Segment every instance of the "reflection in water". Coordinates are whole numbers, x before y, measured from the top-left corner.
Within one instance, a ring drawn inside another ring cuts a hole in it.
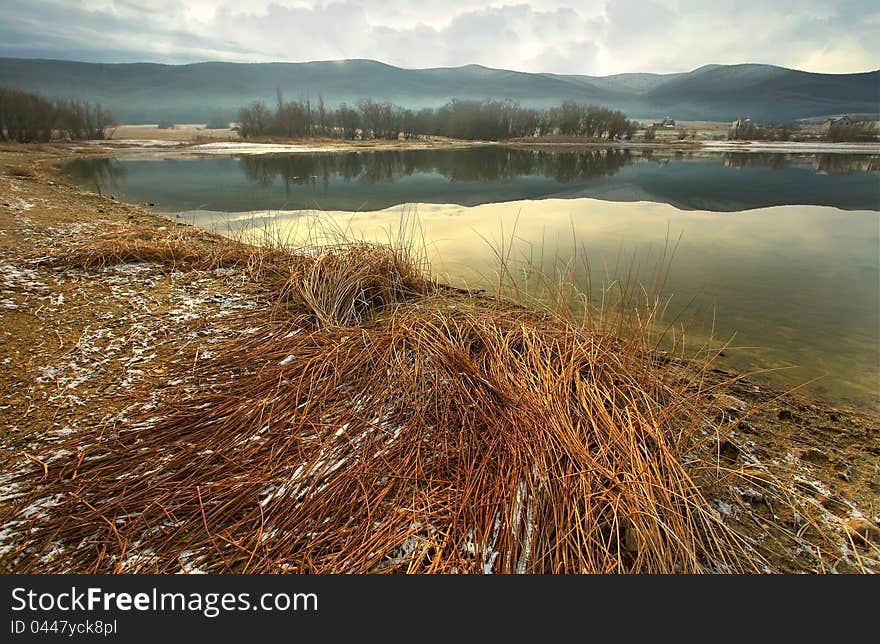
[[[78,160],[68,166],[69,172],[80,182],[93,188],[96,180],[103,190],[117,191],[137,202],[157,202],[164,212],[200,209],[231,212],[274,209],[379,210],[404,203],[451,203],[465,205],[532,199],[589,197],[611,201],[646,201],[666,203],[685,210],[737,211],[788,204],[825,205],[843,209],[879,209],[880,157],[868,155],[791,155],[772,153],[675,153],[647,150],[596,149],[571,151],[540,151],[495,146],[452,150],[422,150],[239,156],[235,157],[142,159],[135,156],[122,160],[90,159]]]
[[[64,169],[73,177],[76,182],[91,189],[100,194],[119,190],[127,175],[127,170],[125,165],[106,157],[101,158],[76,159],[67,164]]]
[[[813,167],[815,171],[829,174],[848,175],[857,172],[871,172],[876,173],[880,172],[880,157],[876,156],[861,156],[847,157],[846,155],[824,154],[818,154],[816,157]]]
[[[760,167],[775,169],[781,169],[791,167],[811,168],[815,173],[842,175],[849,175],[859,172],[867,173],[871,172],[875,173],[880,172],[880,157],[871,155],[853,155],[830,153],[807,155],[782,154],[773,152],[733,152],[724,154],[724,163],[727,168]]]
[[[517,177],[538,176],[564,183],[610,175],[633,161],[629,150],[613,149],[594,150],[563,154],[499,148],[487,150],[429,150],[358,152],[345,154],[257,155],[241,157],[243,169],[248,179],[266,186],[272,184],[277,177],[286,184],[307,184],[319,180],[326,185],[332,175],[348,181],[391,182],[417,174],[437,174],[450,181],[475,181],[484,182],[507,181]]]
[[[693,348],[714,326],[716,339],[733,342],[718,366],[740,370],[785,369],[758,377],[788,388],[818,378],[807,390],[835,402],[876,408],[880,366],[880,263],[880,218],[874,211],[843,212],[825,207],[785,206],[731,214],[678,210],[666,204],[614,203],[580,199],[527,201],[470,207],[420,204],[414,207],[436,273],[456,284],[491,289],[497,284],[495,256],[488,244],[500,249],[502,229],[508,246],[513,238],[512,270],[538,262],[545,273],[556,274],[575,257],[588,256],[593,294],[598,300],[600,286],[631,273],[634,281],[650,285],[667,239],[681,239],[671,263],[666,292],[673,295],[665,319],[691,323],[687,335]],[[365,213],[325,212],[249,213],[231,217],[218,213],[188,213],[199,226],[221,230],[268,228],[285,239],[306,239],[315,217],[362,238],[385,241],[389,230],[397,230],[404,208],[396,207],[385,211]],[[578,279],[581,290],[589,288],[583,269]]]
[[[489,150],[427,150],[356,152],[347,154],[314,154],[254,155],[241,157],[243,170],[248,179],[265,186],[272,185],[277,178],[286,184],[328,183],[331,177],[340,177],[346,181],[390,182],[417,174],[437,174],[451,181],[507,181],[519,177],[538,176],[562,183],[567,183],[613,175],[625,166],[640,161],[651,161],[660,165],[675,161],[706,162],[706,157],[691,153],[657,154],[650,150],[608,149],[568,152],[547,152],[507,148],[493,148]],[[728,168],[752,167],[774,169],[807,168],[819,173],[847,175],[859,172],[880,172],[880,156],[840,154],[792,155],[776,153],[727,152],[722,154],[724,166]]]
[[[777,153],[750,153],[734,152],[724,154],[724,165],[728,168],[761,167],[772,169],[781,169],[787,167],[793,163],[786,155]]]
[[[693,300],[687,314],[695,318],[692,337],[715,325],[719,338],[736,338],[723,364],[735,369],[799,367],[763,376],[790,387],[820,377],[809,389],[832,400],[876,407],[880,364],[880,179],[877,155],[796,155],[749,153],[675,153],[637,150],[535,151],[495,146],[475,149],[303,154],[242,157],[85,159],[67,165],[69,172],[86,187],[113,191],[129,200],[155,203],[165,212],[181,212],[199,226],[224,230],[263,224],[284,237],[317,210],[358,234],[386,240],[388,228],[396,229],[402,209],[415,209],[437,272],[453,282],[482,287],[493,284],[492,252],[484,242],[516,227],[517,248],[524,256],[557,258],[564,263],[575,254],[574,238],[587,249],[593,278],[613,279],[619,252],[651,268],[650,249],[656,254],[668,236],[682,239],[666,288],[674,296],[670,316]]]

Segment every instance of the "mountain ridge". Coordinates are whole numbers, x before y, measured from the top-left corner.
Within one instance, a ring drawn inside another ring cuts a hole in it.
[[[123,122],[156,123],[160,118],[177,122],[203,122],[217,111],[233,118],[238,108],[254,100],[272,101],[279,86],[287,98],[323,96],[329,105],[369,98],[388,101],[408,107],[436,106],[452,99],[513,99],[524,105],[545,107],[571,100],[621,109],[634,118],[649,118],[669,114],[674,118],[725,121],[745,116],[767,120],[788,120],[844,113],[875,113],[880,111],[880,70],[847,74],[820,74],[766,64],[704,65],[688,72],[657,74],[636,72],[601,76],[512,71],[473,64],[455,67],[404,68],[368,59],[327,60],[296,63],[237,63],[210,61],[180,65],[156,63],[93,63],[47,59],[0,58],[0,84],[53,96],[101,101]]]

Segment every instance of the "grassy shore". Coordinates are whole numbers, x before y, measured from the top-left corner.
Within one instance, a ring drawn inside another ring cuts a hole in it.
[[[560,291],[557,305],[526,307],[502,297],[472,294],[435,281],[415,247],[341,242],[325,247],[254,247],[198,230],[69,185],[54,165],[77,154],[96,154],[69,146],[7,146],[0,148],[0,309],[3,333],[0,413],[4,466],[0,565],[8,572],[866,572],[878,569],[878,419],[759,386],[712,363],[711,356],[687,356],[657,350],[658,306],[628,300],[578,321],[567,316],[571,294]]]
[[[486,142],[463,140],[440,136],[424,136],[412,139],[389,140],[383,139],[348,140],[336,138],[313,137],[305,138],[265,137],[251,137],[243,140],[235,129],[207,129],[199,125],[177,125],[173,128],[161,129],[154,125],[122,125],[108,132],[108,142],[112,145],[141,145],[151,143],[158,145],[178,145],[182,146],[229,143],[233,144],[289,146],[324,149],[328,151],[361,150],[365,151],[377,150],[419,149],[472,147],[486,144]]]
[[[193,153],[211,154],[216,153],[229,154],[240,152],[254,153],[262,146],[267,153],[304,151],[311,152],[441,149],[457,149],[493,145],[500,145],[545,151],[566,151],[595,148],[616,148],[691,152],[703,150],[719,152],[735,152],[830,153],[876,155],[878,151],[877,143],[835,143],[824,141],[798,142],[726,140],[728,123],[684,122],[682,128],[697,133],[696,138],[678,139],[678,131],[668,130],[661,131],[656,139],[648,141],[639,135],[628,141],[624,140],[589,139],[582,137],[554,135],[516,138],[498,142],[465,140],[439,136],[425,136],[412,139],[389,140],[384,139],[349,140],[316,137],[302,138],[267,137],[242,139],[233,129],[207,129],[200,125],[177,125],[172,129],[160,129],[154,125],[122,125],[108,132],[108,140],[102,143],[107,147],[156,147],[162,149],[183,149]]]

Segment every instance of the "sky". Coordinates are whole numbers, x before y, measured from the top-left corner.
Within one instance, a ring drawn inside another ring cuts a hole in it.
[[[3,0],[0,15],[0,56],[110,62],[186,63],[213,60],[244,62],[331,60],[364,57],[407,68],[442,67],[476,64],[517,71],[601,75],[629,72],[669,73],[692,70],[705,64],[767,63],[815,72],[846,73],[880,69],[880,3],[875,0],[734,0],[716,3],[703,0],[548,0],[487,2],[478,0],[83,0]]]

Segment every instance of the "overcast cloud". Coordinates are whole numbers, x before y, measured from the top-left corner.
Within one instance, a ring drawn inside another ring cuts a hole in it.
[[[535,0],[531,2],[481,2],[474,0],[419,1],[405,0],[216,0],[4,0],[0,28],[0,56],[57,58],[104,62],[144,61],[174,63],[219,60],[249,62],[369,58],[408,68],[454,66],[472,63],[513,70],[600,75],[634,71],[661,72],[685,71],[710,63],[760,62],[830,74],[880,69],[880,4],[874,0],[735,0],[713,6],[703,0]]]

